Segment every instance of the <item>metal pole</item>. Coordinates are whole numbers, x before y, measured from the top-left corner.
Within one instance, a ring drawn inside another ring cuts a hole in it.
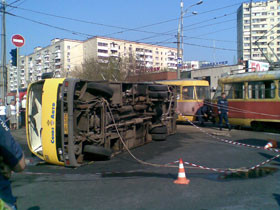
[[[180,69],[182,62],[181,40],[182,40],[182,27],[183,11],[183,0],[181,0],[180,6],[181,10],[180,18],[178,27],[177,38],[177,79],[180,79]]]
[[[250,2],[250,60],[252,60],[252,0]]]
[[[183,48],[184,50],[183,39],[183,18],[184,14],[188,11],[184,12],[184,4],[182,0],[181,2],[181,34],[180,32],[181,36],[181,52],[180,52],[182,60],[182,68],[183,66],[183,59],[184,61],[183,56],[184,51]]]
[[[20,60],[19,55],[20,55],[19,50],[21,48],[17,47],[17,89],[16,104],[16,117],[17,121],[15,122],[17,122],[16,126],[17,124],[17,129],[19,129],[19,118],[20,114],[19,116],[20,106],[19,94],[20,88],[20,80],[19,82],[20,78],[19,79],[20,75],[20,67],[19,69],[20,65],[19,64]]]
[[[5,19],[6,1],[4,0],[2,0],[2,5],[1,9],[2,17],[2,24],[1,43],[1,54],[2,60],[1,58],[2,64],[0,75],[0,93],[3,100],[3,103],[6,104],[7,85],[7,79],[6,60],[6,23]]]

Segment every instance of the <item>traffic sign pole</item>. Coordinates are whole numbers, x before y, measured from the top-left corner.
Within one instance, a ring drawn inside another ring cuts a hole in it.
[[[19,52],[19,47],[17,47],[17,68],[16,66],[17,70],[17,89],[16,104],[16,117],[17,121],[15,122],[17,122],[16,127],[17,125],[17,129],[19,129],[19,120],[20,118],[19,119],[20,114],[19,116],[20,106],[20,100],[19,95],[20,87],[19,80],[20,70],[19,65],[20,67],[19,62],[20,62],[19,59],[20,61],[19,57],[20,53]]]
[[[17,48],[17,67],[16,65],[17,71],[17,88],[16,105],[16,124],[18,130],[19,128],[20,110],[20,100],[19,96],[20,88],[20,57],[19,48],[23,46],[25,43],[24,37],[19,34],[17,34],[12,36],[12,42]]]

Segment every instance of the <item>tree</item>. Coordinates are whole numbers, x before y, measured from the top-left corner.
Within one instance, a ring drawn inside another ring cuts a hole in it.
[[[130,68],[130,66],[126,58],[122,59],[118,57],[111,57],[107,60],[97,60],[93,58],[84,61],[84,62],[81,67],[76,67],[74,70],[69,73],[69,76],[78,78],[96,81],[105,80],[117,81],[121,81],[125,79],[127,73]]]

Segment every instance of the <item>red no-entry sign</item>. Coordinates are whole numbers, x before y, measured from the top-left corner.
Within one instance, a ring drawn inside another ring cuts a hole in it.
[[[17,47],[22,47],[23,46],[25,42],[24,37],[18,34],[14,35],[12,37],[12,43]]]

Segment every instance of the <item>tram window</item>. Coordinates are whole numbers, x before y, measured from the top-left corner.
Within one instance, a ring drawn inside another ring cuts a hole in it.
[[[193,95],[194,87],[192,86],[184,86],[182,89],[182,98],[183,100],[194,99],[194,93]]]
[[[232,99],[233,97],[233,85],[231,84],[224,84],[224,91],[228,99]]]
[[[262,81],[258,82],[249,82],[248,85],[248,98],[251,99],[267,99],[274,98],[275,96],[275,85],[274,81]]]
[[[243,99],[245,94],[244,93],[245,88],[244,83],[235,83],[232,85],[234,92],[234,99]]]
[[[196,86],[197,99],[210,99],[210,90],[209,86]]]
[[[222,91],[222,87],[220,86],[219,85],[215,92],[213,99],[219,99],[221,96]]]

